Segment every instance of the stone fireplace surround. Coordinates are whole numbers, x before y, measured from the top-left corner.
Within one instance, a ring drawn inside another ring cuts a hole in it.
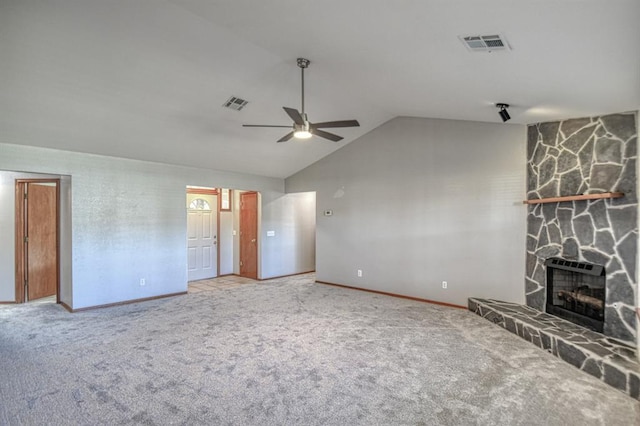
[[[636,262],[638,233],[637,217],[636,174],[637,142],[636,112],[531,125],[528,129],[527,154],[527,199],[533,199],[607,192],[624,192],[624,197],[616,199],[585,200],[537,204],[528,206],[525,292],[527,305],[544,313],[546,301],[546,260],[553,257],[602,265],[606,271],[606,295],[604,335],[635,346],[637,322],[635,313],[637,282]]]

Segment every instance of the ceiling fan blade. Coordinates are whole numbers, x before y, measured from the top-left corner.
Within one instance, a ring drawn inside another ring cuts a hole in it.
[[[314,123],[310,125],[313,128],[328,128],[351,127],[360,127],[358,120],[343,120],[341,121],[332,121],[328,122]]]
[[[241,126],[246,127],[258,127],[277,128],[289,128],[293,127],[289,125],[256,125],[244,124]]]
[[[295,109],[286,107],[282,107],[285,111],[294,122],[295,124],[300,125],[304,125],[304,120],[300,112]]]
[[[290,132],[281,138],[277,141],[278,143],[283,142],[285,142],[289,140],[294,136],[294,132],[292,131]]]
[[[322,130],[316,129],[312,129],[311,133],[314,135],[327,139],[332,141],[337,142],[343,139],[343,137],[336,135],[332,133],[326,132]]]

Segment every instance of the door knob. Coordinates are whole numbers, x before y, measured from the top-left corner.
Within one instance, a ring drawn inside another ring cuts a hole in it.
[[[256,242],[256,239],[252,239],[251,242],[254,243]]]

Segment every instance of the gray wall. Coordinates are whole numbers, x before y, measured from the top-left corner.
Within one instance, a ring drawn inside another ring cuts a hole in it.
[[[522,202],[525,197],[525,162],[526,128],[521,125],[483,123],[434,119],[396,118],[287,179],[286,192],[317,191],[317,217],[316,266],[317,280],[464,305],[469,296],[488,297],[524,303],[524,248],[526,229],[526,209]],[[322,216],[323,210],[333,210],[333,216]],[[363,269],[363,278],[357,278],[356,269]],[[448,289],[441,289],[443,280],[448,281]]]
[[[186,224],[185,189],[186,185],[257,189],[268,202],[283,196],[284,180],[236,173],[191,168],[9,144],[0,144],[0,170],[11,170],[71,176],[71,207],[72,243],[63,245],[67,251],[71,248],[72,302],[68,304],[75,309],[141,298],[186,291],[187,282],[186,265]],[[264,277],[301,272],[293,265],[277,266],[272,270],[269,262],[261,262],[262,268],[260,272]],[[13,284],[13,270],[10,276],[0,276],[0,291],[4,295]],[[13,257],[13,247],[4,247],[1,256],[3,264]],[[146,278],[146,286],[139,286],[140,278]],[[262,219],[278,222],[278,218],[267,217]],[[268,245],[265,249],[284,247]],[[71,294],[70,288],[64,294]]]
[[[220,214],[220,227],[218,231],[219,235],[219,244],[220,256],[219,275],[226,275],[233,274],[234,270],[234,239],[233,235],[234,225],[234,215],[233,211],[222,211]]]
[[[71,212],[72,206],[72,184],[70,176],[60,176],[60,242],[60,289],[59,300],[68,306],[72,306],[73,300],[72,273],[72,216]]]
[[[315,270],[315,253],[316,211],[315,193],[287,194],[268,199],[263,196],[262,210],[263,216],[260,234],[263,264],[269,264],[272,276],[280,276],[290,274],[291,267],[300,272],[306,272]],[[263,274],[262,278],[268,278]]]

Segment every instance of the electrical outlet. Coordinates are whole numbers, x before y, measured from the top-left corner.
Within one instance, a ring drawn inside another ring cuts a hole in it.
[[[144,286],[146,285],[146,281],[145,278],[141,278],[140,281],[140,286]]]
[[[362,270],[358,269],[357,271],[357,275],[358,277],[362,277],[363,273],[362,274]]]
[[[442,287],[443,289],[447,289],[448,288],[448,284],[447,281],[442,281]]]

